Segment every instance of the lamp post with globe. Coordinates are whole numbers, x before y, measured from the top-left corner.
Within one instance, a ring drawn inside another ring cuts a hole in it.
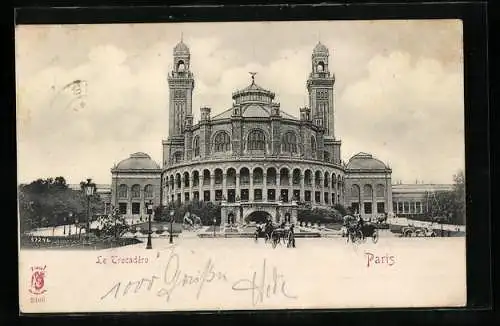
[[[72,212],[69,212],[69,218],[68,222],[70,223],[68,225],[69,229],[68,234],[70,237],[72,233],[71,230],[71,226],[73,222],[72,218],[73,214]]]
[[[93,180],[89,178],[88,178],[86,183],[84,182],[81,183],[81,186],[87,198],[87,211],[86,232],[86,236],[87,240],[89,238],[90,226],[91,213],[90,204],[91,197],[94,195],[96,187],[95,183],[91,182]]]
[[[172,210],[170,212],[170,230],[169,243],[172,244],[173,242],[173,224],[175,212],[176,211]]]
[[[147,205],[148,221],[148,237],[146,249],[152,249],[152,242],[151,235],[152,231],[151,222],[151,216],[153,212],[153,204],[151,199]]]

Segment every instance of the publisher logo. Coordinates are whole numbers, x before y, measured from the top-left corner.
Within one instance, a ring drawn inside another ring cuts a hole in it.
[[[45,287],[46,269],[46,265],[44,266],[35,266],[31,267],[31,283],[29,291],[31,294],[38,295],[44,294],[47,291]]]

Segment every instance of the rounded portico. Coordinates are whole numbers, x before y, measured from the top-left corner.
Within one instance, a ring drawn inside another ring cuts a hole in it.
[[[370,219],[383,214],[392,214],[392,198],[391,175],[392,171],[388,165],[368,153],[358,153],[352,157],[347,164],[346,169],[346,205],[351,207],[355,212],[360,213],[363,218]]]
[[[112,176],[111,195],[111,204],[118,209],[121,214],[128,218],[142,218],[147,216],[146,205],[150,200],[155,205],[160,205],[161,179],[161,169],[159,165],[151,159],[150,155],[140,152],[130,154],[129,158],[122,160],[111,169]]]

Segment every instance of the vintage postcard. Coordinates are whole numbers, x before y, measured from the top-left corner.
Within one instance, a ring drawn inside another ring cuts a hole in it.
[[[458,20],[377,20],[363,21],[114,24],[62,25],[17,25],[15,34],[16,60],[19,233],[19,299],[21,313],[56,313],[351,308],[458,307],[466,306],[464,100],[462,22]]]

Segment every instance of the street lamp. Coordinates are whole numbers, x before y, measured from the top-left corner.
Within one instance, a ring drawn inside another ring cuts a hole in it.
[[[171,210],[170,213],[170,230],[169,243],[172,244],[173,242],[173,224],[175,211],[173,210]]]
[[[69,214],[69,226],[68,224],[69,228],[69,234],[67,235],[71,236],[71,225],[73,221],[72,220],[73,213],[71,211]]]
[[[146,249],[152,249],[151,236],[152,231],[151,228],[151,216],[153,209],[153,204],[151,199],[147,205],[148,221],[149,226],[148,227],[148,237]]]
[[[215,239],[215,231],[216,223],[216,219],[214,216],[213,221],[213,235]]]
[[[91,198],[94,194],[96,186],[92,181],[91,183],[92,179],[88,178],[86,183],[82,183],[82,188],[84,189],[86,197],[87,197],[87,206],[88,210],[87,215],[86,235],[87,239],[89,237],[90,227],[90,218],[91,213],[90,206],[90,200]]]

